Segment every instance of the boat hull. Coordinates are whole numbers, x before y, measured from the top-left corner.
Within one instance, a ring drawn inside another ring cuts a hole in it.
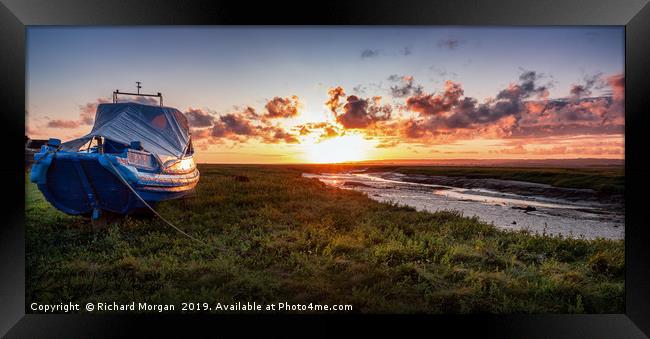
[[[73,152],[44,152],[36,154],[36,161],[32,167],[31,180],[37,184],[39,189],[50,203],[56,208],[68,214],[75,215],[91,215],[97,218],[102,210],[120,214],[131,214],[141,211],[146,207],[122,181],[114,171],[119,171],[119,175],[133,188],[142,199],[151,204],[161,201],[180,198],[186,195],[194,189],[199,179],[199,172],[195,167],[183,174],[167,174],[156,172],[141,171],[120,161],[116,155]]]

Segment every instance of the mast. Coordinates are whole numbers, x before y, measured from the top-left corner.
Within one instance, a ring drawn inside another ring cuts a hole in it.
[[[136,81],[136,83],[137,93],[122,92],[121,93],[119,89],[116,89],[113,93],[113,103],[117,103],[118,101],[118,94],[127,95],[137,96],[150,97],[155,97],[159,98],[161,108],[163,105],[163,97],[162,95],[159,91],[155,94],[148,94],[140,93],[140,89],[142,88],[141,83],[140,81]]]

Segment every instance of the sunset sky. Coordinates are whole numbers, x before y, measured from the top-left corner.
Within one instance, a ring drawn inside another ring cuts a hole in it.
[[[176,107],[188,117],[199,162],[226,163],[288,163],[404,159],[495,159],[624,158],[624,27],[470,27],[280,27],[199,27],[98,28],[34,27],[27,28],[27,91],[26,134],[33,138],[57,137],[65,141],[84,135],[91,130],[96,104],[109,101],[113,90],[135,91],[135,81],[141,81],[145,93],[163,92],[166,106]]]

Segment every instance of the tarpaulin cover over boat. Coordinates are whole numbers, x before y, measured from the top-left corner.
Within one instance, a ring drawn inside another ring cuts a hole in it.
[[[169,166],[182,157],[187,150],[190,140],[190,135],[188,123],[186,117],[176,109],[168,107],[150,106],[131,102],[126,103],[108,103],[98,105],[94,125],[91,132],[81,137],[62,144],[62,149],[68,151],[77,151],[94,137],[99,136],[112,141],[127,145],[134,141],[140,141],[143,149],[153,154],[160,162],[163,167]]]

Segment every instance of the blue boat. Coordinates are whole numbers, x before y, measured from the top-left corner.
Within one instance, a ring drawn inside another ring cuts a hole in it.
[[[90,216],[96,221],[106,211],[119,214],[129,214],[140,211],[157,202],[183,197],[194,189],[198,182],[200,175],[193,158],[194,153],[187,118],[175,108],[162,106],[162,94],[140,94],[138,85],[138,93],[125,93],[117,91],[113,92],[113,103],[98,104],[92,131],[79,138],[63,143],[57,139],[50,139],[35,155],[29,179],[36,184],[47,200],[56,208],[68,214]],[[160,106],[133,102],[117,102],[117,94],[123,94],[160,97]]]

